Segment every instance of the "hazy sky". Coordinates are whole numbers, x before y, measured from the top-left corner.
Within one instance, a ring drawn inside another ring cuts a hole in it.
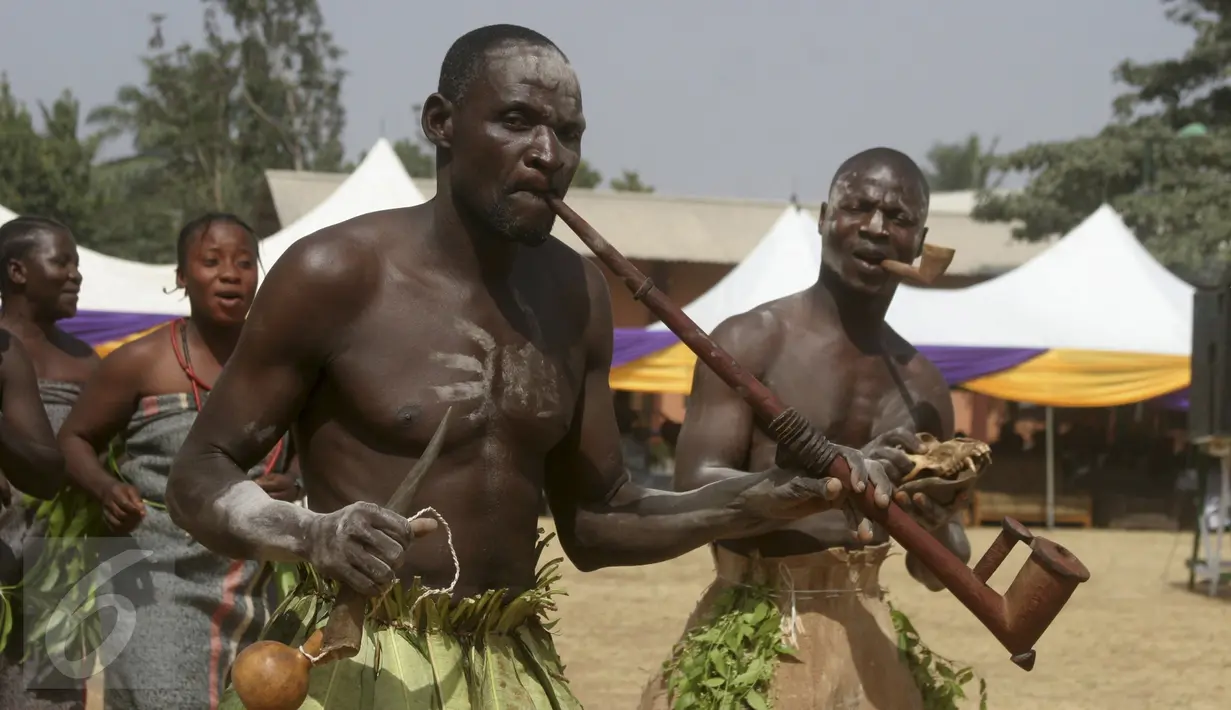
[[[921,160],[934,139],[957,140],[972,131],[1000,137],[1002,149],[1094,132],[1110,117],[1110,102],[1118,92],[1110,72],[1123,57],[1146,60],[1178,55],[1191,42],[1189,31],[1166,22],[1160,0],[862,0],[858,3],[817,0],[626,0],[615,2],[471,0],[434,4],[393,0],[320,0],[329,26],[346,52],[347,154],[355,155],[383,135],[395,139],[417,130],[409,108],[434,90],[441,60],[449,44],[464,31],[495,22],[520,23],[548,35],[570,56],[580,75],[588,124],[582,154],[607,176],[632,167],[665,194],[786,198],[795,190],[806,200],[818,199],[842,158],[872,145],[892,145]],[[51,100],[67,86],[89,107],[112,100],[119,85],[144,78],[138,57],[145,49],[150,13],[164,12],[169,43],[200,38],[201,6],[197,0],[0,0],[0,64],[22,100]]]

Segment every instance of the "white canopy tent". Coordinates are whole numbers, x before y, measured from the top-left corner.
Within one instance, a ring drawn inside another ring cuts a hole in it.
[[[1142,246],[1113,209],[1104,205],[1049,249],[1027,263],[997,278],[963,289],[924,289],[901,285],[886,318],[905,339],[917,345],[1088,350],[1188,355],[1191,347],[1193,288],[1160,265]],[[814,214],[789,207],[750,254],[718,283],[683,310],[708,332],[728,317],[805,288],[816,280],[821,260],[821,246]],[[649,330],[664,330],[663,323],[654,323]]]
[[[262,241],[259,246],[262,262],[268,268],[295,241],[320,229],[369,212],[422,203],[425,199],[415,186],[389,142],[382,138],[377,142],[361,164],[326,200],[295,222]],[[187,315],[190,307],[181,292],[170,292],[175,285],[175,264],[148,264],[116,258],[79,246],[80,271],[84,275],[78,306],[80,310],[138,314]],[[0,224],[15,218],[16,214],[0,205]]]
[[[1046,251],[1017,269],[989,281],[963,289],[943,290],[900,286],[886,319],[907,341],[918,345],[1083,350],[1172,355],[1190,355],[1193,288],[1160,265],[1142,246],[1112,208],[1104,205]],[[810,286],[818,276],[821,244],[813,215],[789,208],[746,259],[716,285],[683,310],[707,332],[727,318]],[[1054,473],[1049,460],[1048,485],[1049,519],[1054,497]],[[1049,459],[1055,435],[1048,426]],[[650,329],[661,330],[666,326],[656,322]]]
[[[392,146],[386,139],[380,138],[352,174],[346,178],[328,198],[279,232],[262,240],[260,247],[262,261],[267,269],[296,241],[323,228],[340,223],[366,213],[420,204],[426,200],[414,184]]]
[[[888,313],[888,321],[909,342],[925,345],[1089,350],[1172,355],[1190,355],[1193,288],[1168,271],[1149,254],[1110,206],[1103,205],[1053,246],[1025,264],[997,278],[964,289],[942,290],[900,287]],[[936,235],[937,244],[943,244],[943,235]]]
[[[805,210],[789,206],[752,251],[716,284],[684,308],[685,313],[708,333],[728,317],[745,312],[759,305],[805,289],[817,280],[821,261],[821,248],[816,216]],[[666,326],[659,321],[646,328],[657,331],[666,330]]]

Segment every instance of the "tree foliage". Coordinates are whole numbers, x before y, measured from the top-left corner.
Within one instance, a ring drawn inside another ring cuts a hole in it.
[[[188,43],[166,49],[159,16],[153,16],[143,84],[121,86],[114,103],[91,111],[88,121],[105,140],[130,139],[135,153],[102,169],[92,192],[109,207],[97,213],[83,242],[118,255],[150,261],[168,261],[174,256],[174,235],[183,222],[201,212],[223,210],[250,218],[267,169],[339,170],[344,155],[340,136],[346,120],[340,97],[343,74],[336,64],[342,54],[327,31],[316,0],[204,0],[204,41],[199,47]]]
[[[620,178],[615,178],[610,181],[610,188],[616,191],[625,192],[653,193],[655,189],[654,187],[644,183],[637,171],[624,170]]]
[[[347,118],[340,98],[346,74],[339,65],[343,54],[328,30],[317,0],[201,0],[203,40],[169,47],[163,35],[161,14],[151,16],[142,81],[119,87],[112,102],[90,111],[83,124],[94,133],[79,136],[82,112],[78,102],[67,92],[50,105],[39,104],[34,114],[14,98],[7,81],[0,77],[0,146],[6,159],[0,165],[0,204],[19,212],[44,214],[67,222],[84,245],[119,257],[157,263],[173,261],[175,235],[186,220],[207,211],[231,211],[250,221],[267,213],[257,201],[267,194],[265,170],[348,171],[341,138]],[[420,133],[392,144],[411,177],[435,177],[435,151]],[[617,190],[652,192],[635,171],[626,171],[610,185]],[[597,188],[603,176],[583,160],[573,185]],[[117,159],[96,163],[97,150],[108,141],[131,149]]]
[[[952,143],[936,142],[926,155],[931,168],[926,174],[931,192],[946,192],[984,189],[988,187],[997,140],[993,140],[991,145],[985,149],[978,134],[971,134],[963,141]]]
[[[67,90],[50,106],[40,103],[38,109],[43,125],[41,132],[35,128],[34,118],[26,106],[13,96],[7,77],[0,75],[0,156],[0,205],[18,213],[36,214],[57,219],[70,225],[81,223],[94,212],[89,192],[93,160],[98,149],[99,139],[79,137],[80,104]]]
[[[1194,43],[1181,57],[1148,63],[1124,61],[1114,70],[1114,78],[1127,88],[1114,103],[1114,120],[1096,135],[1068,141],[1034,144],[995,159],[994,168],[1026,174],[1030,182],[1020,193],[982,194],[974,216],[981,220],[1014,222],[1014,236],[1035,240],[1069,231],[1105,202],[1118,211],[1148,249],[1165,264],[1197,278],[1206,278],[1231,263],[1231,85],[1231,4],[1225,0],[1161,0],[1169,19],[1195,31]]]
[[[584,159],[582,159],[572,180],[571,187],[584,188],[591,189],[599,187],[603,179],[601,173],[597,170]]]

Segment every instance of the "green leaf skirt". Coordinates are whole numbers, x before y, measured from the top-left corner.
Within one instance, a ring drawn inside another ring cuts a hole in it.
[[[431,594],[415,603],[424,590],[419,580],[408,586],[400,585],[370,607],[360,652],[351,658],[325,663],[312,669],[305,709],[360,710],[403,708],[454,710],[488,709],[569,710],[582,708],[568,686],[550,631],[555,622],[547,622],[547,614],[556,608],[553,602],[560,558],[541,566],[533,588],[507,600],[505,590],[491,590],[455,603],[446,594]],[[307,566],[299,566],[293,591],[282,602],[262,636],[299,647],[312,632],[326,625],[338,583],[322,579]],[[219,710],[240,710],[243,706],[232,688],[227,688]],[[539,542],[540,554],[551,537]]]

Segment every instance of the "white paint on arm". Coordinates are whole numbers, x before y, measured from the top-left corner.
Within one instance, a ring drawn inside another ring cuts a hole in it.
[[[222,547],[242,547],[245,557],[265,561],[303,561],[307,560],[308,530],[313,521],[323,516],[300,506],[271,498],[255,481],[243,480],[227,486],[210,507],[211,513],[221,524],[209,527],[224,531],[230,542]]]

